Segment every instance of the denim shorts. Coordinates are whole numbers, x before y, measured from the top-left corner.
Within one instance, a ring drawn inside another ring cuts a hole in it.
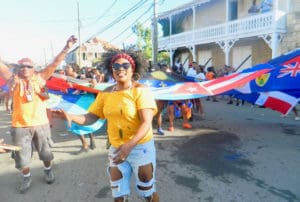
[[[139,196],[143,197],[147,197],[152,195],[156,191],[155,184],[155,180],[156,158],[156,152],[154,142],[154,140],[150,140],[150,141],[143,144],[139,144],[134,147],[125,161],[119,164],[112,163],[112,157],[115,155],[114,152],[117,149],[112,146],[110,146],[108,154],[109,158],[109,166],[107,170],[109,176],[110,176],[109,167],[117,167],[121,172],[123,177],[119,180],[115,181],[110,181],[111,187],[117,187],[112,189],[112,196],[115,198],[123,196],[130,195],[130,183],[131,175],[134,174],[135,183],[135,187],[137,192]],[[148,164],[153,164],[153,178],[148,182],[144,182],[140,181],[138,175],[138,171],[139,167]],[[138,189],[138,186],[149,187],[151,186],[151,189],[147,190],[142,190]]]
[[[45,161],[50,161],[53,159],[53,155],[50,149],[48,140],[49,136],[50,138],[51,132],[49,124],[44,124],[46,125],[42,125],[30,127],[12,127],[11,131],[12,141],[16,146],[20,146],[21,150],[16,152],[13,156],[15,161],[15,166],[17,169],[21,169],[25,167],[28,167],[31,162],[31,160],[33,152],[33,145],[34,145],[38,153],[39,157],[40,160]]]

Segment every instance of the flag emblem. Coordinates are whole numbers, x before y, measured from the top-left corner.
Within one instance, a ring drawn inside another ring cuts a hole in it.
[[[255,79],[255,81],[257,85],[258,86],[262,87],[266,84],[270,77],[270,73],[266,73],[268,74],[264,74],[259,76]]]

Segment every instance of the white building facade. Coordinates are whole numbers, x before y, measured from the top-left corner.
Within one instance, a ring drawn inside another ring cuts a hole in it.
[[[118,48],[114,46],[106,41],[100,39],[96,37],[92,39],[84,43],[83,43],[78,47],[74,49],[68,53],[65,60],[67,64],[71,64],[75,65],[75,64],[81,68],[84,67],[92,67],[94,62],[100,60],[102,53],[106,51],[106,49],[112,48],[116,49]]]
[[[169,51],[171,64],[172,65],[179,60],[186,67],[191,61],[195,61],[202,65],[220,67],[226,64],[241,69],[253,66],[257,64],[262,63],[283,53],[294,49],[300,46],[300,0],[266,0],[272,3],[272,7],[264,11],[261,7],[263,0],[195,0],[189,3],[167,12],[163,13],[158,16],[158,21],[161,26],[162,35],[158,39],[158,51]]]

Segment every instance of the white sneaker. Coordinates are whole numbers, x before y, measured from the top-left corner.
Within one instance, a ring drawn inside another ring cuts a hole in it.
[[[296,117],[294,118],[296,121],[300,120],[300,117]]]
[[[46,170],[44,168],[45,180],[47,184],[52,184],[55,180],[55,179],[52,169]]]
[[[29,177],[23,177],[23,181],[21,183],[19,188],[19,192],[22,194],[26,193],[31,186],[32,180],[31,181],[31,176],[27,176]]]

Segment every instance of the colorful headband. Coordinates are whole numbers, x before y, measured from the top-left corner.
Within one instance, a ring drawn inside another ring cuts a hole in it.
[[[125,53],[119,53],[121,54],[116,54],[116,55],[112,57],[110,65],[110,68],[112,68],[112,64],[117,60],[121,58],[123,58],[129,61],[129,63],[130,63],[134,73],[135,69],[135,63],[132,57],[129,55]]]

